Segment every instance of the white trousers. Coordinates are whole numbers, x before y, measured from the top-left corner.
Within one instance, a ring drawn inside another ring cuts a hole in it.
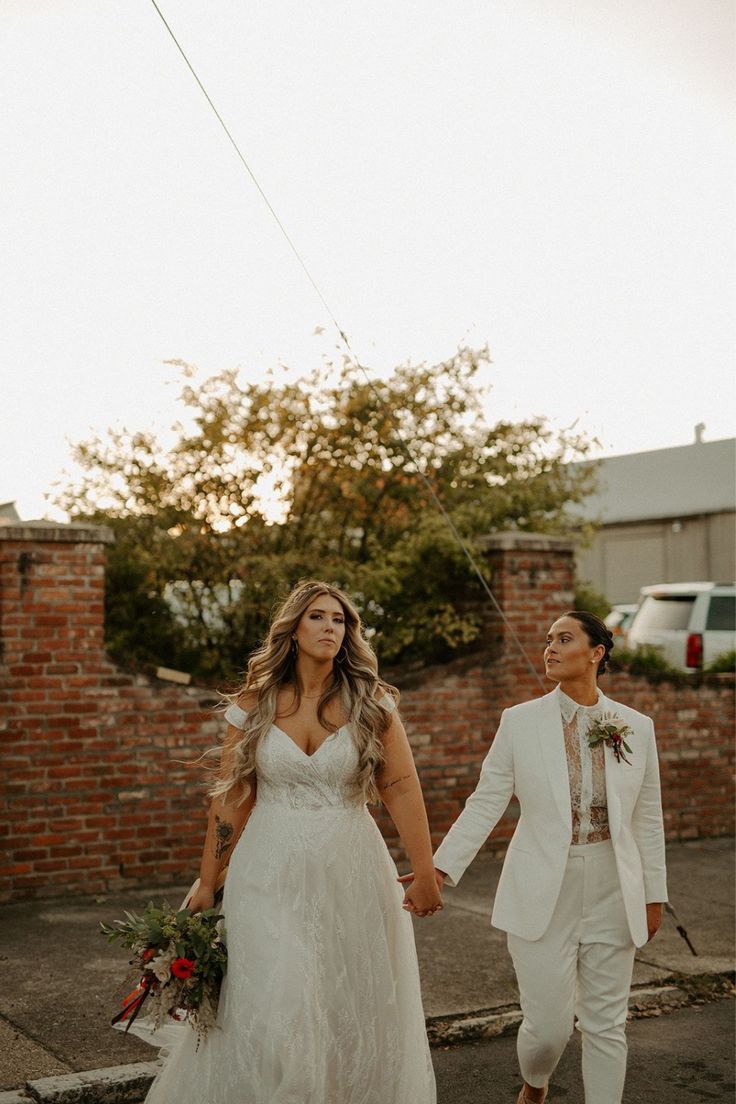
[[[612,844],[607,842],[571,846],[560,895],[549,926],[541,938],[532,942],[509,933],[508,944],[518,981],[523,1019],[518,1035],[517,1047],[522,1077],[531,1087],[546,1086],[572,1034],[575,1018],[582,1035],[582,1072],[586,1104],[620,1104],[625,1078],[627,1050],[625,1029],[635,949],[627,922]]]

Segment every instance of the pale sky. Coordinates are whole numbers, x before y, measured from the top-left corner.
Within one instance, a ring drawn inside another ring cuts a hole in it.
[[[486,375],[488,421],[546,415],[558,428],[572,424],[601,439],[603,455],[688,443],[700,421],[709,440],[734,434],[734,292],[733,4],[728,0],[448,0],[244,4],[241,0],[161,0],[161,7],[364,364],[379,377],[399,362],[441,361],[461,343],[489,344],[494,364]],[[165,428],[175,420],[176,375],[166,359],[194,361],[202,377],[235,366],[254,379],[273,367],[277,381],[305,374],[336,347],[332,325],[148,0],[0,0],[0,147],[2,159],[0,319],[1,501],[15,499],[24,518],[50,512],[42,497],[69,461],[68,443],[108,427]]]

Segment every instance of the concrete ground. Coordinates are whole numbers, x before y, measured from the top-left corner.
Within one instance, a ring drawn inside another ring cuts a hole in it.
[[[445,890],[446,908],[429,920],[414,922],[426,1013],[429,1018],[518,1003],[518,992],[504,933],[492,928],[488,922],[501,867],[500,861],[481,856],[469,868],[457,888]],[[656,938],[637,953],[633,979],[634,986],[652,985],[673,974],[693,975],[734,970],[734,842],[731,838],[670,844],[667,849],[669,900],[698,954],[694,957],[668,914]]]
[[[55,1075],[151,1061],[157,1053],[141,1041],[112,1029],[108,1023],[132,985],[125,986],[126,950],[99,935],[99,921],[110,921],[163,896],[177,906],[188,886],[161,889],[147,887],[105,897],[60,899],[0,906],[0,965],[4,981],[0,991],[0,1089],[15,1090],[27,1082]],[[458,888],[446,892],[446,908],[433,918],[414,920],[426,1011],[433,1040],[493,1033],[516,1022],[518,996],[504,935],[489,926],[490,910],[501,862],[483,855],[472,864]],[[633,986],[649,991],[656,990],[674,976],[682,994],[713,978],[734,970],[734,868],[732,839],[716,839],[674,844],[668,847],[670,899],[698,954],[693,956],[668,915],[657,938],[638,953]]]

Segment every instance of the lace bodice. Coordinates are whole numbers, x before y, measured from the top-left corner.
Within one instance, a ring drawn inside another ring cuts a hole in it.
[[[281,729],[274,723],[260,743],[256,755],[256,773],[258,782],[257,801],[260,806],[277,805],[294,809],[363,808],[365,801],[361,794],[355,790],[354,781],[359,762],[359,754],[353,738],[352,727],[350,722],[327,737],[312,755],[308,755]],[[225,713],[225,719],[236,727],[243,728],[247,714],[233,703]],[[394,708],[393,700],[387,694],[379,703],[389,710]]]
[[[581,706],[560,690],[560,704],[570,787],[572,818],[572,844],[594,843],[610,838],[605,777],[605,755],[602,743],[591,749],[587,740],[587,731],[590,721],[599,714],[599,706]]]

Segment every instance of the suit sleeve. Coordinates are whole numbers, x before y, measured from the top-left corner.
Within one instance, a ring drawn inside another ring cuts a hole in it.
[[[646,903],[668,901],[666,880],[664,832],[658,760],[653,723],[648,744],[647,759],[643,783],[632,816],[632,829],[642,860]]]
[[[507,716],[504,710],[498,730],[482,765],[479,780],[473,793],[468,797],[464,809],[450,829],[434,856],[434,866],[447,874],[447,884],[455,886],[505,811],[514,792],[514,780],[512,742]]]

